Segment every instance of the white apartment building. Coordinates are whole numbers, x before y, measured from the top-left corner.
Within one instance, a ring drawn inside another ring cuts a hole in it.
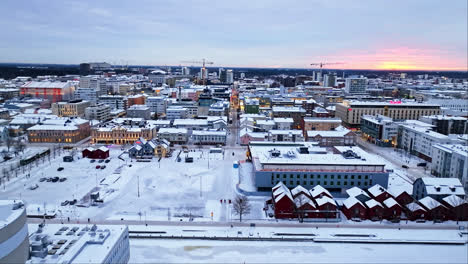
[[[153,111],[156,115],[160,115],[165,113],[166,111],[167,103],[164,96],[151,96],[146,98],[146,104],[150,109],[152,113]]]
[[[278,142],[303,142],[305,141],[302,130],[272,130],[268,131],[268,139],[269,141]]]
[[[226,131],[209,131],[211,130],[206,131],[196,130],[198,131],[193,131],[191,137],[193,144],[208,145],[216,145],[218,144],[225,145],[226,141],[227,134]]]
[[[436,144],[432,146],[432,154],[431,173],[437,177],[446,178],[458,178],[463,185],[466,191],[468,191],[468,146],[459,144]]]
[[[432,152],[432,146],[436,144],[453,144],[462,143],[462,140],[457,137],[452,137],[448,136],[435,132],[431,130],[426,126],[420,126],[414,123],[412,124],[400,124],[398,130],[398,147],[401,148],[410,153],[428,161],[431,162]]]
[[[363,77],[348,77],[350,78],[346,78],[345,87],[345,92],[348,93],[352,94],[355,93],[365,93],[367,88],[367,78]]]
[[[166,119],[170,120],[181,119],[182,119],[186,118],[187,114],[187,110],[183,107],[177,106],[169,106],[166,110]]]
[[[109,120],[110,118],[110,114],[111,110],[110,106],[109,106],[105,104],[96,104],[98,105],[87,107],[85,110],[85,118],[89,120],[98,120],[102,121]]]

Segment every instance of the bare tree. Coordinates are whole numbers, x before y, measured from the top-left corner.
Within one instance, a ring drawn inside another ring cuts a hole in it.
[[[246,196],[240,195],[236,195],[236,196],[233,202],[233,209],[236,215],[239,215],[240,219],[240,223],[242,220],[242,216],[246,214],[250,213],[251,207],[249,200]]]
[[[292,204],[293,208],[292,208],[294,212],[295,212],[299,222],[303,222],[305,213],[304,207],[303,207],[307,202],[307,200],[310,200],[303,194],[301,194],[294,198],[294,204]]]
[[[5,143],[7,147],[7,151],[9,152],[11,147],[14,145],[14,139],[10,137],[7,137],[5,141]]]
[[[15,153],[20,153],[18,152],[24,153],[24,151],[26,148],[26,144],[20,139],[15,141],[14,142]]]

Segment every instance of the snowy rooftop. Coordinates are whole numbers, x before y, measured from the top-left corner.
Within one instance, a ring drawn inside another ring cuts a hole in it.
[[[319,198],[316,198],[315,200],[318,206],[321,206],[327,203],[330,203],[336,206],[337,206],[336,202],[331,198],[327,196],[323,196]]]
[[[462,156],[467,157],[468,157],[468,146],[466,146],[459,144],[436,144],[432,146],[436,148],[437,148],[449,153],[456,153]]]
[[[49,224],[44,226],[43,230],[39,233],[35,232],[30,236],[30,245],[40,245],[41,241],[36,239],[47,235],[52,244],[48,245],[49,253],[54,245],[58,247],[55,254],[49,254],[44,258],[36,257],[32,257],[28,263],[103,263],[112,249],[119,242],[122,235],[128,231],[127,227],[123,225],[104,225],[96,226],[96,229],[87,225],[69,225]]]
[[[342,120],[339,118],[333,118],[309,117],[305,117],[304,120],[304,122],[311,122],[316,123],[320,122],[333,123],[340,123],[341,125]]]
[[[350,208],[356,204],[360,204],[363,208],[365,206],[358,200],[353,196],[350,196],[350,197],[343,201],[343,205],[347,208],[349,209]]]
[[[158,134],[166,134],[164,133],[171,134],[176,134],[180,133],[183,134],[187,134],[187,129],[183,128],[160,128],[158,132]]]
[[[419,178],[424,184],[426,188],[427,194],[432,195],[445,195],[443,194],[450,195],[454,194],[457,195],[465,195],[465,192],[461,183],[458,178],[439,178],[427,177]]]
[[[263,165],[281,164],[286,165],[345,165],[380,166],[382,170],[385,165],[375,156],[364,151],[357,147],[350,148],[348,147],[336,147],[338,151],[343,152],[348,149],[352,149],[353,152],[359,154],[360,158],[347,158],[342,154],[336,154],[332,152],[312,151],[314,149],[312,145],[306,143],[300,144],[279,144],[275,143],[255,144],[249,144],[253,159]],[[308,150],[309,153],[301,153],[300,149],[301,145]]]
[[[365,203],[368,208],[373,208],[379,206],[377,207],[382,207],[383,209],[383,207],[380,203],[373,199],[371,199],[365,202]]]
[[[1,229],[15,220],[24,212],[24,206],[19,209],[13,210],[15,204],[24,203],[20,200],[0,200],[0,229]]]
[[[192,135],[199,136],[226,136],[226,131],[216,131],[208,130],[204,131],[200,130],[194,130],[192,133]]]
[[[319,135],[323,137],[343,137],[351,131],[347,129],[342,129],[344,130],[334,131],[323,131],[313,130],[307,131],[307,136],[310,137],[314,137]]]
[[[27,83],[20,87],[23,88],[66,88],[71,85],[67,82],[52,82],[48,81],[40,82],[33,81]]]
[[[403,102],[405,101],[397,102],[377,102],[363,101],[351,100],[347,100],[343,102],[344,105],[349,106],[397,106],[395,107],[402,106],[423,106],[427,107],[431,106],[432,107],[437,107],[441,105],[437,104],[429,104],[425,103],[409,102]]]
[[[372,196],[376,197],[385,192],[386,192],[386,189],[380,185],[379,184],[375,184],[375,185],[368,189],[368,190]]]
[[[272,120],[276,123],[292,123],[295,121],[291,118],[285,118],[277,117]]]
[[[467,204],[468,203],[467,201],[463,199],[458,196],[454,195],[449,195],[451,196],[444,197],[443,200],[444,201],[448,204],[453,207],[455,207],[459,206],[463,204]]]
[[[320,185],[316,185],[310,190],[309,191],[312,197],[317,197],[321,195],[321,194],[325,194],[331,197],[333,197],[332,196],[329,191]]]
[[[396,200],[391,197],[389,198],[384,201],[383,200],[383,204],[388,208],[392,208],[391,207],[396,205],[400,206]]]
[[[369,197],[369,195],[364,191],[358,187],[355,186],[351,188],[346,190],[346,193],[351,197],[355,197],[359,195],[363,195]]]
[[[434,209],[435,208],[443,205],[441,204],[436,200],[429,196],[427,196],[419,200],[419,203],[423,205],[426,208],[430,210]]]
[[[193,126],[191,125],[200,126],[208,126],[208,120],[204,119],[175,119],[173,123],[173,126],[181,126],[179,125],[186,126]]]
[[[290,107],[278,106],[274,106],[272,109],[273,112],[295,112],[304,113],[307,111],[301,107]]]
[[[303,134],[302,130],[269,130],[270,133],[274,135],[290,135],[288,134],[295,135],[301,135]]]

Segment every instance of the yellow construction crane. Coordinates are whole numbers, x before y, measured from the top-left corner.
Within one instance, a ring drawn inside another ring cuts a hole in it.
[[[206,80],[205,75],[206,69],[205,65],[210,65],[214,64],[214,62],[206,61],[206,59],[202,59],[201,61],[182,61],[182,63],[200,64],[202,64],[202,72],[201,76],[203,81],[203,85],[206,85]]]

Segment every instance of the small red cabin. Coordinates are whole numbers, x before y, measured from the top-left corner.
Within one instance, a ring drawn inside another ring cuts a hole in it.
[[[367,215],[367,208],[358,200],[354,197],[350,197],[343,201],[342,213],[349,219],[353,219],[355,218],[362,219],[366,219]]]

